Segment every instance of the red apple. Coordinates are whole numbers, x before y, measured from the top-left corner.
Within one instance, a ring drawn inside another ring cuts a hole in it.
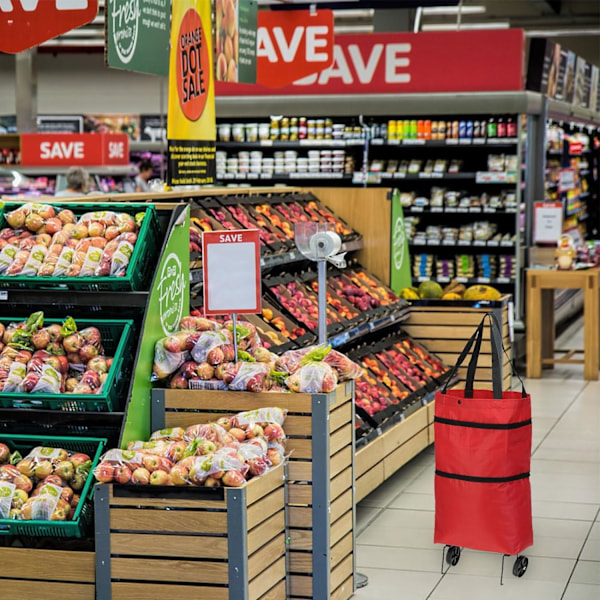
[[[245,478],[243,476],[239,471],[232,470],[227,472],[222,476],[222,481],[225,486],[232,487],[238,487],[242,486],[245,482]]]
[[[132,473],[130,469],[126,466],[120,466],[115,469],[114,474],[114,479],[117,483],[121,484],[125,484],[129,482],[132,478]]]
[[[150,472],[146,469],[142,467],[139,467],[132,472],[131,477],[131,482],[135,484],[142,485],[148,485],[150,481]]]
[[[285,434],[281,426],[274,423],[270,423],[264,430],[264,434],[268,441],[280,440],[285,438]]]
[[[237,441],[241,443],[242,442],[246,439],[246,434],[243,430],[236,427],[232,427],[229,431],[229,434],[233,436]]]
[[[99,481],[103,483],[108,483],[113,481],[114,474],[115,470],[114,466],[108,463],[103,462],[98,465],[94,471],[95,478]]]
[[[5,463],[7,462],[10,456],[10,450],[6,444],[2,443],[0,443],[0,464]]]
[[[33,483],[31,479],[27,476],[23,474],[18,475],[20,476],[15,477],[12,483],[16,486],[16,488],[24,491],[29,494],[33,488]]]

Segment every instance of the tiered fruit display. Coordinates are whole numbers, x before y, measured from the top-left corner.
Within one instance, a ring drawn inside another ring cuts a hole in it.
[[[336,292],[334,286],[330,284],[329,279],[327,282],[326,299],[327,305],[333,308],[342,319],[350,320],[359,316],[360,312],[356,310],[352,304],[346,300],[342,300]],[[309,284],[311,289],[318,294],[318,290],[319,288],[317,280],[312,280]],[[361,308],[362,304],[356,306],[362,311],[369,310],[371,304],[369,300],[369,306],[363,309]]]
[[[220,418],[215,422],[193,425],[185,429],[179,427],[157,431],[152,434],[149,441],[134,441],[128,445],[127,450],[111,449],[101,457],[101,461],[94,471],[95,477],[102,483],[149,485],[199,486],[212,487],[218,486],[241,487],[247,480],[263,475],[272,467],[282,464],[285,454],[285,433],[283,427],[286,414],[281,408],[269,407]]]
[[[400,296],[407,300],[433,299],[452,300],[463,300],[476,301],[487,300],[492,301],[501,299],[501,294],[496,288],[486,285],[475,285],[468,287],[456,280],[454,280],[444,288],[436,282],[432,281],[427,281],[420,283],[419,287],[408,287],[401,290]]]
[[[92,465],[91,457],[82,453],[70,453],[66,450],[58,448],[41,446],[33,448],[24,458],[17,452],[12,453],[6,444],[0,442],[0,519],[61,521],[72,520],[80,500],[79,493],[83,490]]]
[[[332,391],[340,381],[358,378],[362,369],[342,354],[326,346],[315,346],[287,352],[278,357],[263,346],[254,326],[246,322],[239,323],[235,331],[238,353],[235,357],[233,342],[234,328],[231,322],[223,324],[200,317],[189,316],[182,319],[179,332],[156,342],[152,380],[164,380],[170,388],[217,389],[257,392],[270,391],[288,391],[308,393],[326,393]]]
[[[10,276],[55,277],[125,277],[138,235],[138,230],[145,213],[134,216],[128,214],[109,211],[88,212],[77,218],[71,209],[55,209],[52,205],[27,203],[5,214],[5,219],[9,226],[0,231],[0,275]]]
[[[408,392],[402,392],[403,397],[390,396],[389,390],[366,370],[356,382],[355,401],[356,405],[363,408],[371,417],[392,405],[397,404],[402,400],[409,395]]]
[[[287,321],[283,315],[276,313],[278,312],[263,301],[262,317],[264,321],[280,331],[282,335],[291,340],[295,340],[307,334],[306,329],[293,325],[292,321]]]
[[[79,331],[74,320],[69,317],[61,324],[53,324],[43,328],[44,318],[43,311],[31,314],[27,321],[19,323],[11,323],[6,327],[0,323],[0,331],[3,349],[0,355],[0,394],[8,392],[58,394],[100,394],[114,359],[105,355],[100,332],[97,327],[88,327]]]

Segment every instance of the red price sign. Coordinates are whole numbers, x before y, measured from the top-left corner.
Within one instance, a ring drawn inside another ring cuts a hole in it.
[[[222,231],[204,232],[202,237],[203,253],[204,307],[205,315],[242,314],[261,313],[260,239],[258,230],[228,230]]]
[[[40,44],[66,32],[90,22],[94,19],[98,11],[98,0],[0,0],[0,52],[17,53]]]

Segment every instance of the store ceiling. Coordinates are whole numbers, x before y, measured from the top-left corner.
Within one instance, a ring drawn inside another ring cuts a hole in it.
[[[592,63],[600,65],[600,0],[461,0],[368,0],[316,0],[312,3],[305,0],[259,0],[260,7],[273,9],[308,8],[312,6],[334,8],[337,33],[370,32],[374,31],[374,12],[381,10],[400,11],[409,16],[408,21],[413,32],[416,22],[418,30],[445,30],[460,27],[465,29],[499,27],[525,28],[529,37],[547,37],[557,41]],[[44,44],[43,49],[50,52],[67,51],[104,51],[104,10],[105,0],[99,0],[99,14],[93,22]]]

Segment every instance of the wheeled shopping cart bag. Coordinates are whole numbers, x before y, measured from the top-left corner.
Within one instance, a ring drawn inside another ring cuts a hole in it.
[[[502,392],[502,334],[494,315],[490,313],[486,315],[465,347],[456,364],[451,379],[468,355],[472,351],[464,390],[448,390],[447,385],[436,395],[434,428],[435,432],[435,543],[514,555],[533,544],[530,475],[531,438],[532,434],[530,398],[523,386],[521,392]],[[474,390],[473,386],[486,320],[490,323],[493,390]]]

